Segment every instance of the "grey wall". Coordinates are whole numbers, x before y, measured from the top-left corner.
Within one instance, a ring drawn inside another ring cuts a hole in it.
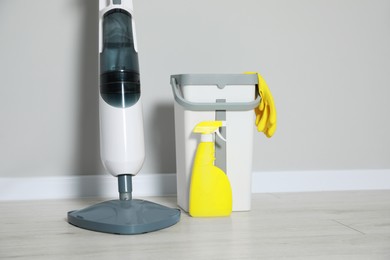
[[[168,75],[182,73],[238,73],[249,70],[259,70],[268,82],[276,101],[279,119],[278,129],[272,140],[256,133],[254,146],[255,152],[254,171],[390,168],[390,101],[390,1],[384,0],[336,1],[282,0],[274,1],[244,0],[240,1],[210,0],[187,1],[179,0],[134,0],[140,61],[146,133],[147,157],[142,173],[175,173],[173,100]],[[97,83],[97,0],[37,0],[33,1],[1,0],[0,6],[0,177],[87,175],[104,173],[99,157]]]

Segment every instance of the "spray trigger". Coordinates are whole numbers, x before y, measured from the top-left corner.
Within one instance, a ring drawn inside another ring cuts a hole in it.
[[[226,140],[222,135],[220,131],[221,127],[226,127],[226,121],[222,121],[222,125],[215,133],[217,134],[219,138],[225,142],[226,142]]]

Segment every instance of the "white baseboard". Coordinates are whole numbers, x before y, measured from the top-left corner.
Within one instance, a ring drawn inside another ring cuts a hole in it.
[[[254,172],[252,182],[252,193],[295,192],[326,191],[357,190],[383,190],[390,189],[390,169],[384,169],[382,170],[354,170],[332,171],[294,171],[272,172]],[[0,177],[0,201],[11,200],[31,200],[54,199],[66,199],[88,197],[102,197],[106,198],[111,197],[115,198],[118,196],[117,189],[117,179],[109,175],[97,175],[95,176],[74,176],[52,177],[34,177],[26,178],[20,177],[10,178]],[[139,174],[133,180],[133,196],[155,196],[176,195],[176,174]]]
[[[312,171],[294,171],[272,172],[258,172],[254,173],[252,181],[252,193],[284,192],[338,191],[351,190],[386,190],[390,189],[390,169],[376,169],[372,170],[334,170]]]
[[[0,200],[30,200],[53,199],[66,199],[92,197],[114,198],[118,197],[118,188],[117,179],[112,176],[108,175],[84,176],[71,176],[49,177],[10,178],[0,178]],[[176,174],[140,174],[133,178],[133,196],[151,196],[172,195],[176,194]]]

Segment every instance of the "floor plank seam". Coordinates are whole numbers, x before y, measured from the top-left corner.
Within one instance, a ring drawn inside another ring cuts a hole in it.
[[[341,225],[357,232],[363,235],[365,235],[367,234],[363,232],[348,225],[334,219],[331,220]]]

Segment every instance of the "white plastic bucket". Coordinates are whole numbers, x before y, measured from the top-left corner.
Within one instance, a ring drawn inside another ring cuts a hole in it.
[[[233,200],[233,211],[247,211],[251,209],[251,184],[252,168],[254,124],[255,116],[253,110],[259,103],[260,99],[257,93],[256,85],[258,81],[257,75],[235,74],[183,74],[171,76],[171,84],[176,102],[174,103],[175,120],[176,156],[177,182],[177,191],[178,205],[184,210],[188,212],[189,206],[189,192],[192,167],[197,146],[200,140],[200,135],[192,133],[196,124],[203,121],[226,120],[226,128],[224,132],[226,143],[216,137],[216,165],[227,173],[232,188]]]

